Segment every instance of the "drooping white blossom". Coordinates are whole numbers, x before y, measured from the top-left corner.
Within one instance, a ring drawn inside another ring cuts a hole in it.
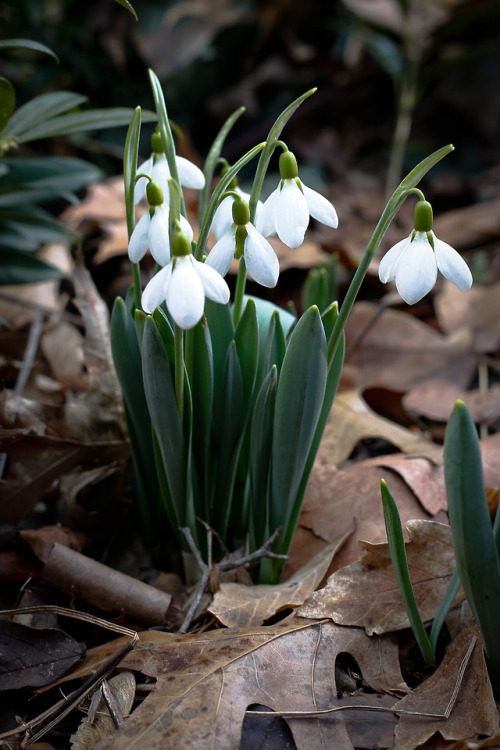
[[[182,234],[183,248],[183,254],[173,254],[170,262],[151,279],[143,291],[141,303],[144,310],[148,313],[152,313],[162,302],[166,303],[167,308],[175,323],[183,329],[190,329],[198,323],[204,313],[205,298],[224,304],[229,301],[230,292],[226,282],[218,272],[206,264],[196,260],[190,251],[190,241],[187,235]]]
[[[291,248],[296,248],[302,243],[311,217],[328,226],[334,228],[338,227],[338,218],[335,208],[327,199],[316,191],[306,186],[298,177],[298,172],[295,157],[291,152],[287,151],[280,155],[280,168],[281,178],[280,183],[263,204],[256,222],[256,228],[265,237],[276,233],[281,241]]]

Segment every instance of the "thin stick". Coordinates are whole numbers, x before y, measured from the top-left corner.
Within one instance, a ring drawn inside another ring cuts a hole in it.
[[[419,716],[428,718],[445,719],[449,718],[456,702],[463,679],[464,673],[477,640],[476,636],[473,637],[467,651],[461,663],[453,691],[444,713],[435,713],[398,709],[397,705],[392,707],[360,705],[343,705],[316,711],[285,711],[281,712],[267,711],[247,711],[247,715],[298,718],[312,717],[325,715],[345,710],[357,710],[378,711],[395,713],[399,715],[404,715]]]

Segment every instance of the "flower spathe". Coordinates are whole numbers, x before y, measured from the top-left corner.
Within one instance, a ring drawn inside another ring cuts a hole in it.
[[[276,285],[279,274],[279,262],[274,250],[270,244],[257,230],[249,220],[250,214],[248,203],[240,198],[233,201],[232,208],[233,221],[225,233],[216,243],[206,259],[206,263],[219,272],[222,276],[226,274],[233,258],[243,256],[249,274],[255,281],[263,286],[271,288]]]
[[[159,265],[165,266],[170,260],[169,221],[169,207],[163,200],[163,192],[157,183],[149,182],[147,186],[148,198],[151,207],[139,220],[130,237],[128,249],[128,254],[131,261],[135,263],[141,261],[149,248],[152,256]],[[181,216],[180,221],[182,231],[188,236],[190,241],[193,239],[193,231],[185,217]]]
[[[466,291],[471,287],[473,280],[472,275],[465,261],[449,244],[437,238],[432,230],[432,210],[426,201],[418,201],[415,210],[415,227],[410,236],[394,245],[385,255],[379,264],[379,277],[383,284],[395,280],[397,290],[404,301],[411,305],[423,298],[433,287],[436,283],[438,271],[461,290]],[[417,214],[417,211],[428,216],[427,220],[422,221]]]
[[[302,244],[311,217],[328,226],[334,228],[338,227],[338,218],[335,208],[326,198],[304,184],[298,177],[298,171],[295,156],[291,152],[287,151],[280,155],[280,168],[281,180],[279,185],[263,204],[256,221],[256,228],[265,237],[275,234],[290,248],[295,248]]]
[[[165,301],[167,308],[175,323],[183,329],[190,329],[198,323],[204,313],[205,298],[224,304],[229,301],[230,292],[226,282],[218,272],[206,264],[195,259],[190,250],[190,240],[184,233],[179,233],[176,238],[181,238],[179,243],[183,252],[179,254],[174,253],[170,262],[153,277],[143,291],[141,303],[145,312],[152,313],[161,303]]]

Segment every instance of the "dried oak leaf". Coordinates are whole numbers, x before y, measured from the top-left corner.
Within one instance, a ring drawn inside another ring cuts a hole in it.
[[[395,731],[395,747],[399,750],[412,750],[438,735],[447,740],[464,740],[482,735],[492,735],[498,728],[498,714],[489,680],[479,633],[474,622],[469,624],[459,634],[448,647],[444,658],[435,673],[414,691],[399,702],[397,709],[422,713],[441,713],[446,709],[450,687],[456,680],[461,664],[473,638],[477,639],[460,686],[459,698],[448,720],[420,716],[402,715]]]
[[[357,387],[361,389],[377,386],[405,392],[418,383],[430,378],[436,378],[450,382],[460,387],[466,387],[474,376],[477,366],[475,356],[469,353],[466,342],[456,341],[454,337],[445,336],[408,313],[397,310],[387,309],[381,310],[375,303],[359,302],[354,305],[346,325],[347,353],[346,360],[351,370],[355,370]]]
[[[321,582],[337,549],[345,541],[344,536],[337,544],[329,545],[316,555],[303,567],[283,583],[276,585],[260,585],[250,586],[239,583],[221,583],[219,591],[217,591],[208,610],[223,624],[228,627],[249,627],[261,625],[268,619],[282,610],[299,606],[310,596]]]
[[[34,628],[10,621],[0,620],[0,690],[15,689],[26,687],[40,687],[50,684],[68,671],[73,664],[81,659],[85,652],[85,645],[76,641],[63,631],[51,628]]]
[[[386,633],[409,627],[409,623],[393,570],[387,543],[377,544],[360,541],[361,559],[348,567],[338,570],[331,575],[325,587],[315,592],[296,612],[302,617],[319,618],[328,617],[338,624],[364,627],[368,635]],[[455,567],[455,561],[450,529],[447,525],[425,520],[413,520],[406,523],[410,539],[406,546],[409,570],[418,606],[424,621],[432,619],[443,596]],[[464,599],[461,589],[455,601],[456,605]]]
[[[133,750],[146,747],[150,750],[206,749],[229,750],[239,747],[243,722],[248,705],[261,704],[275,711],[314,710],[339,705],[334,674],[337,655],[348,652],[356,660],[366,683],[376,691],[395,694],[406,693],[408,689],[401,677],[396,641],[392,636],[369,638],[362,630],[338,627],[329,622],[313,623],[297,619],[273,626],[248,630],[228,629],[184,636],[157,632],[142,634],[140,642],[121,664],[123,668],[141,672],[157,680],[155,689],[135,710],[113,736],[97,745],[95,750]],[[287,719],[297,746],[311,750],[330,747],[340,750],[354,750],[340,712],[331,717],[311,720]]]
[[[318,456],[321,462],[341,466],[352,452],[361,439],[379,437],[393,444],[409,456],[416,456],[425,457],[438,465],[442,460],[442,448],[416,433],[396,424],[392,421],[378,415],[370,409],[357,390],[349,390],[337,393],[322,439]]]

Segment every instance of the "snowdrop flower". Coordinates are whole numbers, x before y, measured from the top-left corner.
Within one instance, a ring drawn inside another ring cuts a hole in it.
[[[164,201],[163,192],[158,183],[149,180],[146,190],[149,206],[149,210],[141,217],[133,231],[129,241],[128,254],[131,261],[137,263],[142,259],[149,248],[153,257],[158,264],[164,266],[170,261],[169,223],[169,207]],[[192,241],[194,232],[185,218],[181,215],[180,220],[181,229]]]
[[[234,195],[227,195],[221,202],[217,208],[211,226],[211,230],[218,241],[229,230],[233,222],[232,209],[236,196]],[[236,194],[247,203],[250,199],[250,194],[240,189],[235,178],[227,189]],[[262,207],[262,201],[259,200],[256,207],[256,219]]]
[[[204,313],[205,298],[224,304],[229,301],[230,292],[226,282],[216,270],[195,259],[191,251],[191,242],[188,236],[182,232],[178,232],[172,239],[172,260],[154,276],[143,291],[141,303],[143,308],[147,313],[151,313],[164,301],[175,323],[183,329],[190,329],[198,323]]]
[[[473,279],[470,271],[465,261],[451,246],[437,238],[432,230],[433,215],[431,204],[422,199],[415,204],[414,229],[409,237],[399,242],[386,253],[379,265],[379,277],[383,284],[395,280],[397,290],[404,301],[411,305],[423,298],[432,288],[436,282],[438,271],[461,290],[465,291],[471,287]]]
[[[160,134],[157,130],[153,135],[151,139],[152,155],[140,166],[140,172],[150,175],[153,180],[159,184],[162,189],[165,196],[169,196],[168,185],[168,181],[171,175],[167,160],[164,153]],[[199,190],[203,188],[205,184],[205,177],[201,169],[188,160],[183,157],[177,156],[175,158],[180,182],[182,186]],[[135,185],[134,196],[135,203],[138,203],[145,195],[147,182],[146,178],[139,178]]]
[[[274,250],[270,244],[257,230],[250,222],[250,213],[248,203],[241,198],[237,198],[232,205],[232,223],[223,235],[212,248],[206,260],[206,264],[212,267],[223,276],[227,273],[233,257],[239,258],[244,257],[246,267],[251,277],[258,283],[266,287],[275,287],[279,274],[279,263]]]
[[[256,229],[265,236],[277,234],[281,241],[291,248],[297,248],[303,241],[305,232],[309,224],[310,216],[324,224],[334,228],[338,227],[338,218],[334,207],[327,199],[302,183],[298,177],[297,163],[294,154],[289,151],[285,151],[281,154],[279,162],[281,179],[279,186],[266,200],[259,214],[256,224]]]

